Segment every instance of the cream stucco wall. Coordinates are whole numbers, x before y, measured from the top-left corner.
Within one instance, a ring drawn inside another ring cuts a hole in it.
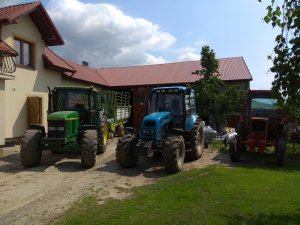
[[[5,144],[5,133],[4,129],[5,127],[4,123],[5,119],[4,114],[5,110],[3,106],[5,105],[5,81],[4,79],[0,79],[0,146]]]
[[[14,72],[15,79],[6,81],[5,88],[5,137],[8,138],[22,136],[28,125],[27,122],[28,115],[27,114],[28,109],[27,106],[27,96],[38,96],[42,98],[43,124],[46,125],[46,117],[48,97],[47,94],[47,85],[51,88],[54,86],[61,85],[62,81],[61,74],[55,71],[44,69],[42,55],[44,51],[45,44],[41,38],[41,34],[33,23],[29,16],[25,16],[18,24],[8,25],[2,27],[2,39],[14,49],[14,37],[18,37],[31,42],[34,43],[35,68],[33,69],[18,67],[15,73]]]

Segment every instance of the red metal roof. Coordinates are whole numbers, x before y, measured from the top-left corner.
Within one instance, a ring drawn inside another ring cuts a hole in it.
[[[151,85],[163,84],[178,84],[191,83],[196,81],[200,79],[199,75],[192,74],[193,71],[202,69],[199,61],[190,61],[188,62],[181,62],[162,64],[154,65],[138,66],[124,67],[104,69],[98,69],[97,71],[110,87]],[[227,58],[219,59],[219,66],[220,78],[224,81],[252,80],[252,77],[246,64],[243,57],[236,57],[232,58]],[[81,76],[78,73],[77,76]]]
[[[14,56],[14,57],[18,55],[18,53],[16,51],[3,41],[0,41],[0,52],[2,52],[8,55],[13,56]]]
[[[45,67],[51,69],[63,72],[69,72],[73,74],[73,73],[77,71],[71,66],[63,59],[57,55],[52,51],[48,48],[46,47],[44,51],[43,58]]]
[[[155,85],[181,84],[192,83],[200,79],[200,76],[192,73],[194,71],[202,69],[199,61],[180,62],[153,65],[135,66],[126,67],[106,68],[96,69],[78,64],[68,60],[64,60],[64,63],[60,62],[61,58],[57,57],[48,57],[54,67],[55,66],[61,68],[73,68],[75,71],[72,76],[65,73],[65,76],[70,78],[110,87],[125,87],[132,86]],[[243,57],[236,57],[232,58],[227,58],[219,59],[219,65],[220,79],[227,81],[252,80],[252,77],[244,60]],[[45,52],[47,56],[50,52]]]
[[[63,40],[49,16],[44,7],[40,1],[36,2],[22,4],[9,6],[0,8],[0,24],[4,24],[4,25],[8,24],[17,23],[19,19],[27,15],[29,15],[33,22],[41,33],[44,40],[46,44],[50,46],[59,45],[63,45],[64,41]]]
[[[70,78],[79,80],[96,84],[104,86],[110,86],[103,78],[98,72],[96,69],[86,66],[81,65],[83,64],[78,64],[73,62],[69,60],[66,60],[66,61],[70,66],[76,70],[76,72],[71,76],[65,73],[66,76]]]

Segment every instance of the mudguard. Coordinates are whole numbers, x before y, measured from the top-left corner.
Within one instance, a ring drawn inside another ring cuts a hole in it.
[[[186,132],[190,132],[194,124],[198,118],[200,116],[196,115],[191,115],[186,118],[185,129]]]

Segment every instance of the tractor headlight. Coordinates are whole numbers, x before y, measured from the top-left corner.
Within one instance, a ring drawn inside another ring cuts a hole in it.
[[[148,129],[143,128],[142,131],[143,134],[146,134],[147,130]]]
[[[150,133],[153,134],[155,133],[155,130],[154,129],[150,129]]]
[[[48,130],[50,131],[54,131],[54,127],[50,126],[49,126]]]

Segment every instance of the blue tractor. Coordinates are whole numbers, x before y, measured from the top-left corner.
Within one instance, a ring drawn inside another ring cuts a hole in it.
[[[195,96],[194,90],[190,88],[181,86],[176,86],[172,87],[162,87],[152,89],[149,108],[149,115],[145,116],[142,122],[139,132],[135,131],[134,128],[128,128],[125,136],[119,139],[116,150],[116,159],[120,166],[124,168],[134,167],[140,155],[151,157],[155,154],[162,154],[166,171],[173,173],[179,172],[182,168],[185,157],[194,160],[199,159],[202,154],[204,146],[204,123],[196,113]]]

